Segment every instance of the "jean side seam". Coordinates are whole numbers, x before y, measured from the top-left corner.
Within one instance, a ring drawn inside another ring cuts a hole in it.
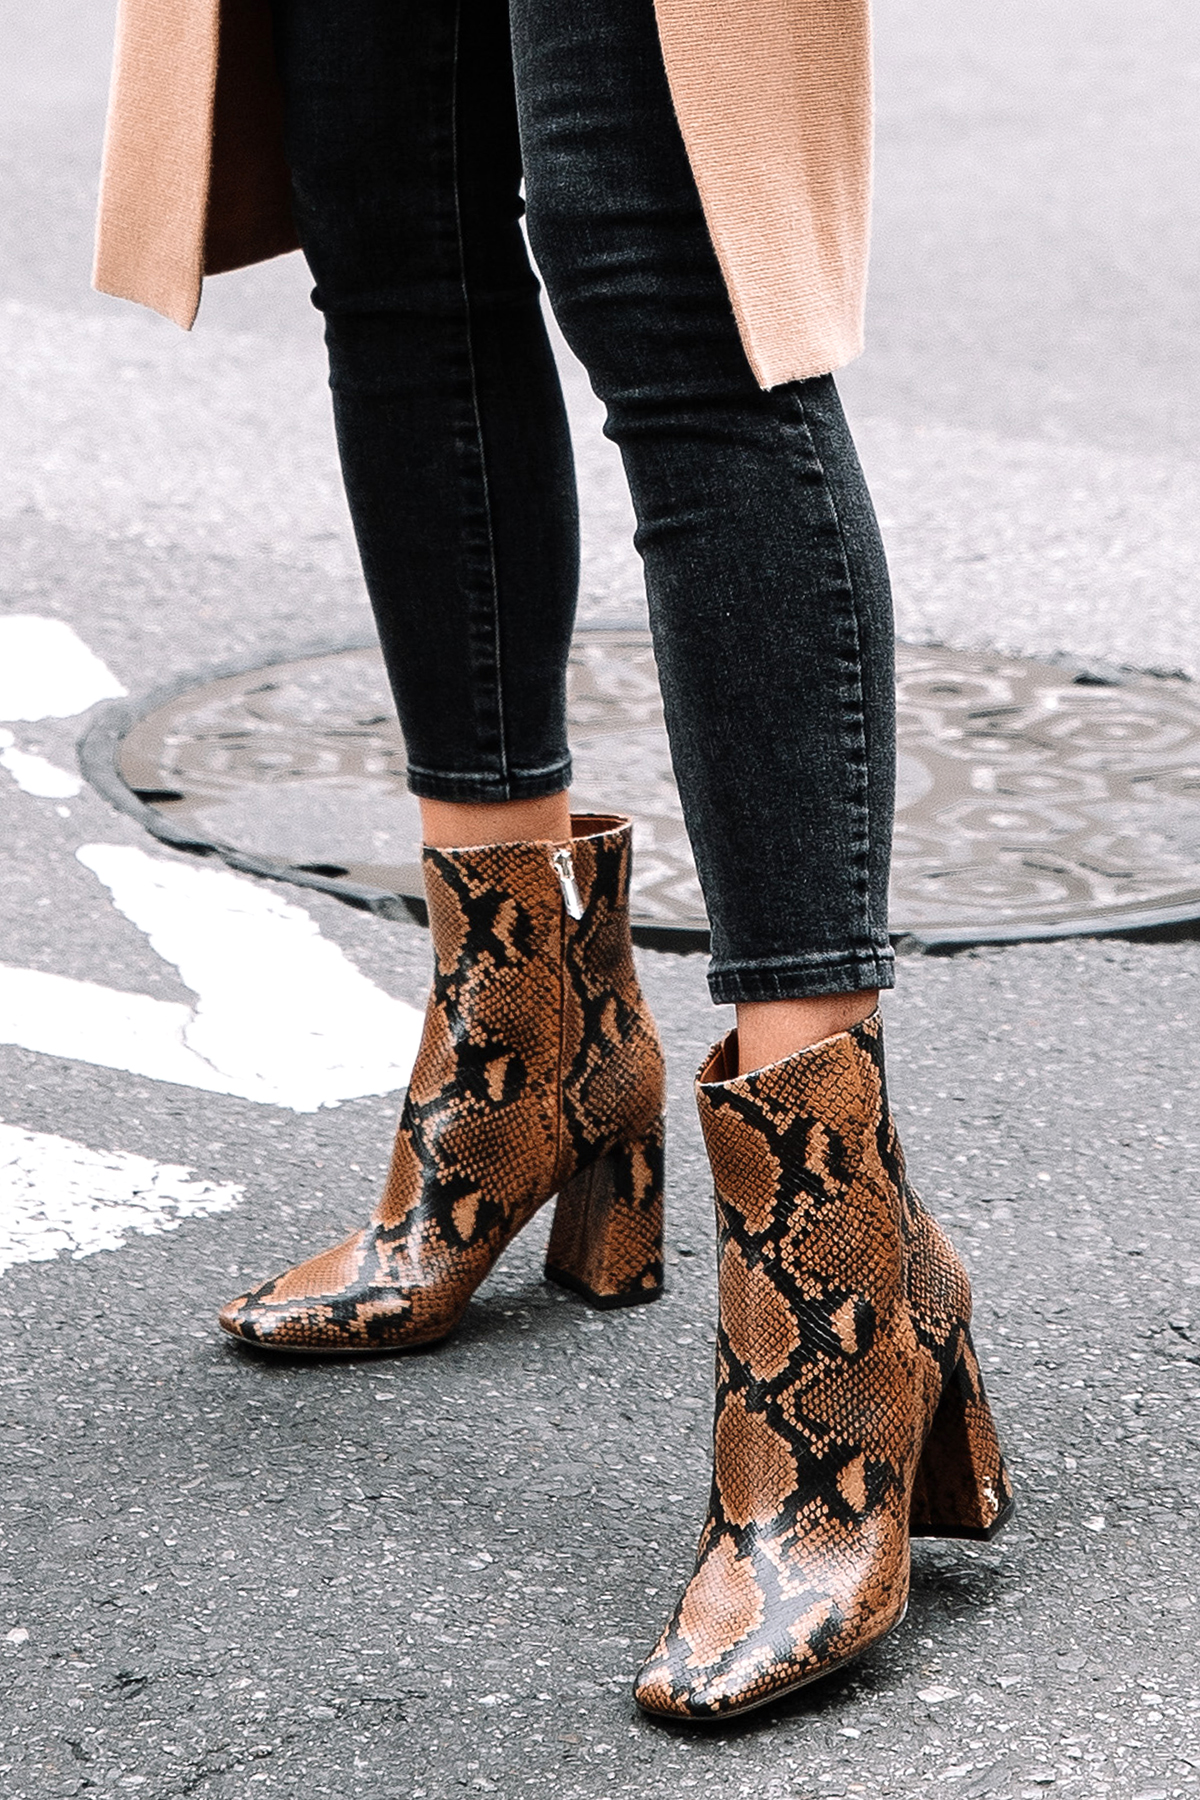
[[[809,424],[801,395],[793,391],[793,398],[807,437],[832,517],[849,601],[849,616],[852,628],[855,664],[856,745],[861,767],[861,806],[866,836],[860,853],[856,853],[860,905],[868,939],[874,928],[871,889],[871,853],[873,822],[871,806],[871,765],[866,716],[866,699],[863,675],[863,642],[858,592],[835,492],[827,473],[816,438]]]
[[[455,226],[460,287],[464,310],[467,362],[487,540],[491,591],[494,685],[500,770],[498,779],[507,786],[509,777],[501,654],[499,587],[491,493],[480,407],[472,309],[467,275],[460,185],[459,96],[460,43],[462,24],[462,0],[455,0],[450,132]]]

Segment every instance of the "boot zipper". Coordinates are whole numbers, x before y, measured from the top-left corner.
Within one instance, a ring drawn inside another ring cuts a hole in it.
[[[553,851],[551,860],[562,890],[566,912],[571,919],[578,920],[583,917],[584,909],[575,874],[571,851],[565,847]]]

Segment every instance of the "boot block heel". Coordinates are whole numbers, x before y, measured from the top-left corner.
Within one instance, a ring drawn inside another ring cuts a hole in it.
[[[909,1535],[990,1540],[1009,1522],[1014,1510],[1013,1495],[969,1332],[964,1334],[962,1355],[945,1387],[919,1463],[913,1493]]]
[[[620,1146],[578,1172],[559,1189],[544,1271],[548,1279],[583,1296],[594,1308],[607,1309],[657,1300],[663,1289],[663,1132],[661,1120],[650,1133],[634,1143]]]

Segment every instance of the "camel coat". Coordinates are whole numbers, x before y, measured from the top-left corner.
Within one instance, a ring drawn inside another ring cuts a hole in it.
[[[660,39],[676,112],[748,357],[763,387],[831,371],[860,352],[868,240],[871,134],[869,0],[656,0]],[[268,0],[121,0],[101,191],[94,284],[102,291],[143,303],[190,329],[198,307],[203,276],[273,257],[296,247],[282,143],[280,97],[272,61]]]

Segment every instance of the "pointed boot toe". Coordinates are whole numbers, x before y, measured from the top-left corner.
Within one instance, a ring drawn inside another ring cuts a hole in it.
[[[693,1577],[635,1687],[635,1699],[649,1713],[696,1721],[749,1710],[829,1674],[870,1648],[902,1619],[907,1603],[912,1532],[990,1536],[1011,1513],[1011,1494],[969,1336],[970,1288],[962,1264],[907,1182],[884,1086],[881,1023],[879,1016],[750,1076],[736,1075],[736,1040],[718,1046],[701,1073],[696,1092],[717,1195],[719,1287],[712,1494]]]
[[[631,834],[627,820],[576,817],[571,848],[537,842],[425,851],[424,871],[435,960],[434,987],[382,1198],[366,1228],[224,1307],[219,1323],[232,1337],[261,1349],[326,1356],[424,1348],[455,1329],[473,1293],[508,1244],[545,1202],[558,1195],[546,1274],[601,1307],[654,1300],[662,1288],[663,1064],[658,1038],[634,969],[628,912]]]
[[[218,1323],[221,1329],[231,1336],[248,1341],[253,1341],[252,1335],[244,1328],[244,1317],[250,1313],[254,1297],[252,1293],[248,1292],[229,1301],[218,1313]]]
[[[219,1314],[220,1327],[239,1340],[262,1349],[296,1353],[366,1353],[398,1347],[405,1339],[415,1337],[413,1296],[397,1270],[390,1266],[379,1230],[370,1226],[229,1303]],[[421,1321],[433,1336],[446,1335],[433,1320]]]
[[[699,1722],[753,1709],[835,1671],[885,1636],[904,1617],[907,1584],[892,1584],[891,1591],[878,1592],[870,1570],[837,1566],[839,1553],[847,1551],[846,1534],[830,1534],[823,1558],[815,1544],[797,1545],[794,1519],[764,1520],[758,1535],[726,1531],[708,1542],[674,1615],[636,1680],[633,1697],[644,1710],[665,1717]],[[870,1593],[869,1605],[853,1604],[847,1614],[840,1600],[856,1591]]]

